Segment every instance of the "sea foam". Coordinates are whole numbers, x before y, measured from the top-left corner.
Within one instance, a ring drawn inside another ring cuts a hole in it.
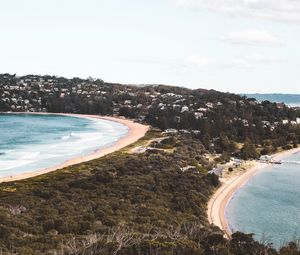
[[[128,133],[128,128],[121,124],[115,122],[91,118],[88,119],[84,118],[60,116],[28,115],[13,115],[0,115],[0,119],[2,124],[0,128],[0,177],[12,176],[18,174],[30,172],[58,165],[74,157],[87,155],[93,152],[97,149],[109,146]]]

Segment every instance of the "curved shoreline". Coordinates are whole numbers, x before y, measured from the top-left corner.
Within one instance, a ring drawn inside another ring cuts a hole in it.
[[[224,231],[224,236],[230,240],[232,232],[228,224],[226,217],[226,208],[235,193],[242,187],[259,171],[263,169],[269,165],[267,164],[254,161],[251,167],[249,167],[246,171],[239,174],[229,179],[221,180],[222,184],[216,191],[211,198],[208,203],[207,210],[208,219],[209,223],[217,226]],[[285,156],[300,152],[300,148],[290,150],[281,152],[273,155],[274,159],[278,160]]]
[[[34,177],[48,173],[70,166],[100,158],[106,155],[121,149],[135,142],[144,136],[149,129],[149,126],[144,125],[140,124],[128,119],[115,117],[95,115],[76,114],[56,113],[31,113],[24,112],[20,113],[6,113],[9,114],[24,114],[47,115],[56,115],[73,117],[88,118],[100,119],[109,121],[113,121],[125,125],[128,129],[127,135],[121,138],[109,147],[105,147],[97,149],[93,153],[86,155],[73,158],[66,161],[61,164],[55,166],[34,171],[26,173],[4,177],[0,177],[0,183],[21,180]]]

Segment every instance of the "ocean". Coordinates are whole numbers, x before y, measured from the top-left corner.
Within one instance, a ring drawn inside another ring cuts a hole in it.
[[[0,114],[0,178],[3,177],[13,176],[59,165],[70,159],[80,156],[88,155],[97,149],[108,147],[124,136],[128,133],[128,128],[125,126],[116,122],[89,118],[84,118],[54,115],[8,114]]]
[[[255,240],[266,242],[271,242],[277,248],[290,241],[295,240],[300,240],[300,164],[283,163],[282,165],[274,165],[261,170],[242,187],[236,192],[226,208],[226,217],[230,228],[234,231],[241,231],[247,233],[254,233]],[[300,95],[296,94],[247,94],[248,97],[253,97],[260,101],[267,100],[273,102],[283,102],[290,106],[296,106],[300,107]],[[300,153],[283,158],[286,161],[300,162]]]
[[[283,102],[289,106],[294,107],[300,107],[300,94],[262,94],[256,93],[258,94],[240,94],[246,96],[249,98],[254,98],[258,100],[259,101],[264,101],[266,100],[272,102],[281,103]]]
[[[257,241],[267,241],[273,243],[276,249],[289,241],[300,240],[300,153],[298,153],[282,158],[283,161],[291,162],[293,163],[284,163],[281,165],[275,165],[269,166],[261,170],[241,188],[236,192],[226,208],[226,217],[230,228],[234,231],[241,231],[247,233],[254,233]]]

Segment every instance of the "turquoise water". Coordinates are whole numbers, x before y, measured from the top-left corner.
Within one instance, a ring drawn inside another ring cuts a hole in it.
[[[254,233],[257,240],[262,241],[268,241],[273,243],[276,248],[289,241],[300,239],[300,165],[296,164],[284,163],[281,165],[276,165],[267,167],[263,169],[256,175],[244,186],[236,192],[232,199],[229,203],[226,210],[226,215],[230,228],[234,231],[240,231],[248,233]],[[300,153],[283,158],[281,160],[300,162]]]
[[[53,115],[28,115],[0,114],[0,177],[14,176],[23,173],[30,172],[58,165],[72,158],[82,155],[86,155],[90,154],[97,149],[109,146],[122,137],[126,135],[128,131],[126,126],[115,122],[103,120]]]
[[[267,100],[272,102],[276,102],[280,103],[283,102],[289,106],[298,107],[300,106],[300,94],[244,94],[248,97],[251,98],[255,98],[259,101],[262,101]]]

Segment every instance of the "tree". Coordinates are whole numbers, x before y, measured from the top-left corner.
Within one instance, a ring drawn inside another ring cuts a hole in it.
[[[255,159],[259,157],[259,154],[255,146],[255,145],[252,144],[247,141],[246,141],[242,149],[241,150],[241,158],[245,160],[250,159]]]

